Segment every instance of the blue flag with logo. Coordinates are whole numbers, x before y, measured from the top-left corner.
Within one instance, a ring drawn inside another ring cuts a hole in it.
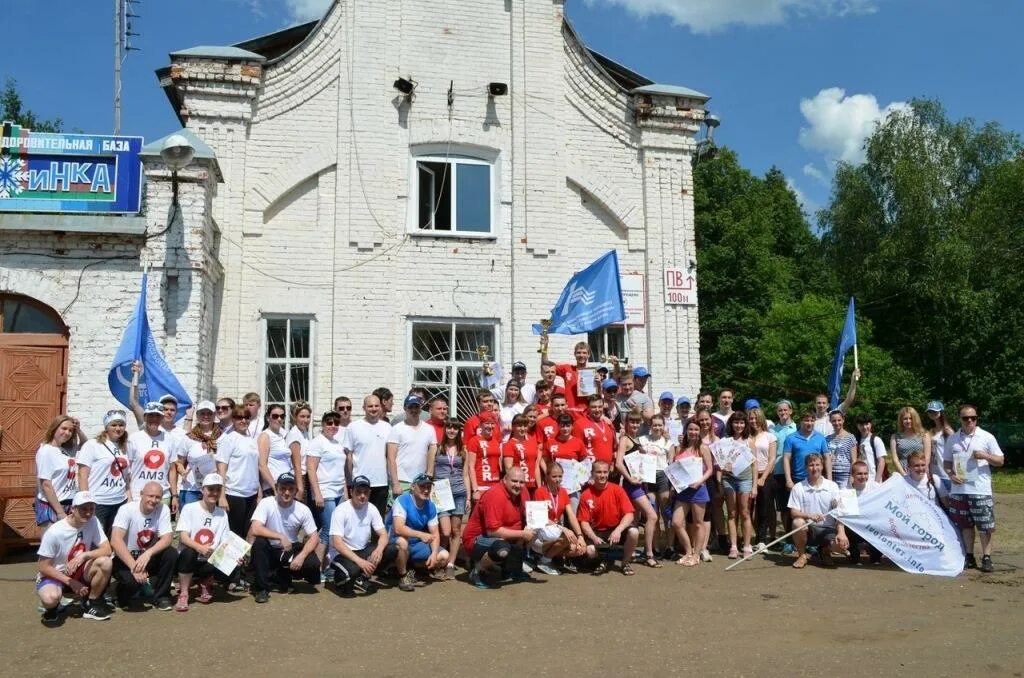
[[[617,251],[611,250],[581,271],[574,274],[562,292],[551,312],[551,326],[547,332],[553,334],[578,334],[588,332],[612,323],[625,321],[625,314],[621,291]],[[533,325],[534,334],[541,334],[541,325]]]
[[[828,391],[830,398],[830,408],[834,409],[840,404],[839,396],[844,367],[846,353],[857,344],[854,297],[850,297],[845,323],[837,345],[828,383]]]
[[[187,393],[169,367],[160,352],[150,330],[146,308],[148,274],[144,274],[139,298],[135,310],[124,331],[121,342],[108,375],[108,382],[111,393],[119,403],[129,407],[129,393],[132,380],[132,363],[138,359],[142,365],[138,388],[138,400],[142,404],[158,399],[165,395],[173,395],[178,401],[177,419],[182,418],[192,403]]]

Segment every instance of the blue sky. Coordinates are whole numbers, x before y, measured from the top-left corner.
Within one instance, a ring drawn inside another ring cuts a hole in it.
[[[743,164],[759,174],[774,164],[784,171],[810,211],[828,202],[831,171],[837,158],[857,162],[861,140],[878,117],[917,96],[934,97],[943,102],[952,118],[969,116],[1024,133],[1024,92],[1017,68],[1020,25],[1024,25],[1024,3],[997,0],[567,0],[567,14],[586,44],[656,81],[689,86],[713,96],[708,106],[723,119],[717,140],[738,150]],[[2,14],[9,34],[30,32],[38,37],[7,44],[33,46],[20,57],[8,52],[0,62],[0,77],[16,77],[25,104],[43,117],[63,117],[66,129],[105,134],[112,129],[113,3],[108,0],[8,0]],[[138,9],[135,44],[143,50],[131,53],[124,66],[122,132],[154,139],[176,129],[178,123],[155,79],[154,70],[167,64],[169,51],[201,44],[231,44],[318,15],[331,0],[146,0]]]

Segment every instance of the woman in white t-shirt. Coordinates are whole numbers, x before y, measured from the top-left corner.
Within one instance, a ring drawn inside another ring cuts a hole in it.
[[[948,496],[951,488],[951,481],[944,468],[943,461],[944,442],[954,435],[955,431],[946,418],[944,405],[941,401],[933,400],[926,405],[926,415],[929,422],[932,442],[932,452],[930,460],[930,470],[935,488],[941,498]]]
[[[35,459],[37,474],[37,492],[35,504],[36,521],[38,526],[45,527],[66,517],[77,488],[76,463],[74,457],[66,453],[65,446],[75,438],[77,429],[76,420],[66,415],[60,415],[51,422],[47,429],[43,443],[36,452]]]
[[[505,387],[505,396],[500,408],[499,415],[502,432],[502,442],[506,442],[510,438],[511,434],[512,421],[516,415],[524,413],[527,404],[522,395],[520,386],[518,382],[514,380],[510,380]]]
[[[309,444],[307,450],[307,468],[310,505],[316,524],[320,530],[320,543],[315,550],[326,570],[329,563],[325,557],[330,540],[329,529],[332,515],[336,507],[347,499],[345,472],[344,432],[340,427],[341,418],[337,412],[329,411],[322,414],[321,431]]]
[[[887,453],[884,443],[881,438],[874,433],[872,419],[870,415],[863,413],[856,418],[856,423],[859,434],[859,445],[858,460],[864,462],[869,468],[869,478],[878,483],[882,482],[886,464],[885,460]]]
[[[660,414],[656,414],[650,420],[648,434],[641,436],[638,441],[644,454],[652,455],[656,462],[656,480],[654,484],[647,483],[647,493],[650,503],[656,507],[659,519],[663,524],[663,532],[667,533],[666,558],[670,555],[674,548],[675,535],[673,530],[669,529],[667,524],[670,519],[670,510],[672,487],[664,471],[667,466],[674,458],[677,446],[675,441],[669,438],[665,418]],[[669,516],[665,517],[668,510]]]
[[[754,500],[756,513],[754,517],[756,549],[760,550],[764,548],[767,541],[774,537],[776,526],[776,514],[774,502],[774,479],[773,472],[777,449],[777,437],[769,432],[767,422],[762,409],[757,406],[746,411],[748,427],[754,447],[756,474],[754,479],[757,492]]]
[[[117,510],[130,498],[126,480],[130,465],[128,454],[128,436],[126,430],[126,412],[122,410],[110,410],[103,419],[104,429],[95,439],[87,441],[76,458],[78,490],[91,492],[96,504],[95,514],[106,535],[110,535]]]
[[[291,452],[286,441],[284,425],[286,416],[284,406],[277,404],[271,404],[267,406],[265,422],[266,427],[257,438],[257,445],[259,453],[259,470],[263,485],[264,494],[272,494],[278,477],[285,472],[294,473],[292,462]]]
[[[196,425],[187,433],[183,444],[179,446],[177,459],[179,483],[179,507],[201,500],[202,479],[207,473],[216,473],[216,464],[215,457],[219,441],[224,434],[216,417],[216,408],[211,401],[202,401],[195,407]]]
[[[261,489],[259,467],[259,453],[256,440],[248,435],[251,414],[248,409],[244,405],[236,407],[233,413],[234,431],[220,438],[216,455],[217,473],[221,475],[225,482],[219,505],[227,510],[230,529],[242,538],[246,537],[250,520],[258,501],[263,495]]]
[[[311,439],[310,428],[311,418],[311,407],[306,403],[296,403],[292,409],[292,420],[293,424],[286,436],[285,441],[288,445],[292,468],[296,469],[295,473],[297,485],[297,492],[296,499],[314,508],[308,500],[308,483],[306,458],[308,445]],[[314,516],[317,510],[313,510]]]

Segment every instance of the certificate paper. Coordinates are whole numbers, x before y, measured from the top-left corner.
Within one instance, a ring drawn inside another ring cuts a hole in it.
[[[249,553],[251,546],[248,542],[232,532],[227,531],[224,538],[209,557],[208,562],[229,577],[240,561]]]
[[[577,476],[577,471],[578,461],[570,459],[555,459],[556,463],[562,468],[563,472],[561,487],[565,489],[570,494],[576,492],[581,488]]]
[[[640,480],[645,483],[653,483],[656,481],[657,461],[656,456],[637,452],[633,452],[623,457],[623,461],[632,477]]]
[[[664,471],[666,475],[676,492],[682,492],[691,485],[699,481],[703,476],[703,460],[697,457],[692,457],[680,461],[676,461],[668,465]]]
[[[435,505],[438,512],[451,511],[455,511],[455,504],[449,478],[434,480],[431,496],[431,500]]]
[[[578,381],[580,394],[588,396],[597,393],[597,386],[595,382],[596,370],[587,368],[578,370]]]
[[[973,457],[973,453],[969,452],[953,453],[953,467],[954,473],[962,482],[971,483],[977,480],[978,473],[976,465],[973,469],[970,468],[969,461]]]
[[[526,528],[533,529],[538,529],[542,528],[548,524],[548,511],[549,505],[547,501],[525,501],[526,524]]]

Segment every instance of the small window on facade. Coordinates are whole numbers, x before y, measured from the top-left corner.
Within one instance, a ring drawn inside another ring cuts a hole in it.
[[[290,411],[292,404],[300,402],[310,402],[312,395],[311,391],[312,341],[312,320],[308,318],[275,317],[266,319],[266,343],[264,365],[264,403],[282,403]]]
[[[588,333],[588,342],[592,361],[604,362],[607,356],[613,355],[622,358],[629,358],[625,354],[625,340],[623,327],[609,326]]]
[[[492,234],[492,178],[493,168],[490,163],[475,159],[449,156],[445,157],[421,157],[416,159],[417,228],[422,231],[475,234]]]

